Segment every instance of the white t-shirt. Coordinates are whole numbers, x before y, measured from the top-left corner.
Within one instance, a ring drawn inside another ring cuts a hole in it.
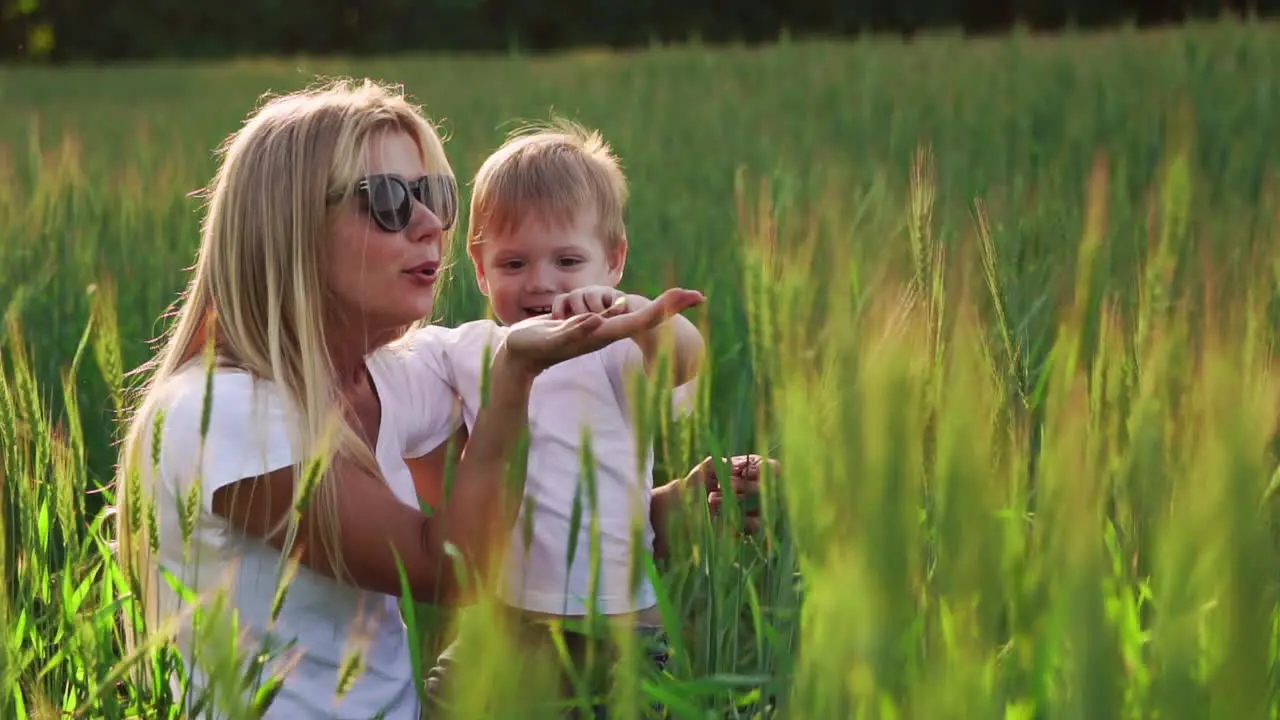
[[[541,373],[533,383],[529,404],[529,446],[524,503],[510,535],[504,599],[510,605],[537,612],[572,616],[585,614],[591,595],[592,505],[583,466],[583,432],[590,431],[599,514],[600,574],[596,592],[597,611],[609,615],[646,609],[656,604],[656,594],[644,571],[632,562],[652,550],[653,532],[649,519],[653,456],[651,445],[639,449],[627,397],[628,372],[643,370],[643,355],[633,340],[621,340],[593,353],[566,360]],[[487,346],[490,357],[508,329],[487,319],[444,330],[443,357],[447,381],[461,397],[466,425],[473,428],[481,403],[481,381]],[[568,562],[575,493],[581,493],[581,514],[572,561]],[[693,381],[675,389],[676,412],[687,411],[695,386]],[[529,522],[532,526],[527,547],[524,538]]]
[[[264,682],[279,664],[302,652],[265,717],[284,720],[311,718],[369,718],[384,710],[386,720],[418,720],[419,705],[409,652],[409,638],[395,597],[342,584],[299,566],[274,626],[270,619],[277,580],[283,564],[281,553],[263,542],[238,533],[210,510],[214,490],[242,479],[261,475],[299,462],[290,435],[292,410],[273,385],[235,369],[218,369],[213,375],[208,430],[201,448],[201,429],[206,377],[204,366],[197,360],[164,385],[159,405],[164,417],[156,496],[160,541],[158,561],[195,593],[214,593],[234,573],[227,597],[244,638],[238,652],[253,656],[268,633],[280,644],[295,641],[260,676]],[[381,401],[382,414],[376,457],[394,494],[405,503],[417,507],[416,492],[404,458],[421,456],[446,441],[459,424],[455,395],[438,370],[436,326],[413,331],[411,345],[380,349],[367,362]],[[185,556],[176,500],[190,495],[198,472],[203,476],[199,510],[189,556]],[[365,669],[339,703],[336,698],[339,671],[349,652],[359,648]],[[177,640],[193,680],[193,699],[206,678],[200,662],[192,663],[192,638],[184,625]],[[167,582],[159,580],[161,619],[185,608]]]

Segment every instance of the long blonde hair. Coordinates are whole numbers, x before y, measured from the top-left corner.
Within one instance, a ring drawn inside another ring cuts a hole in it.
[[[373,454],[345,422],[337,422],[336,385],[324,330],[329,229],[337,208],[348,200],[363,169],[365,147],[375,134],[388,129],[404,131],[416,140],[428,171],[453,175],[438,132],[396,88],[367,80],[340,79],[282,96],[264,96],[265,102],[219,147],[220,165],[206,191],[207,209],[194,275],[176,308],[174,321],[155,360],[139,370],[153,373],[138,392],[121,451],[115,513],[119,562],[139,594],[149,629],[157,629],[157,570],[152,564],[153,543],[157,543],[149,509],[150,443],[162,389],[171,376],[209,349],[221,364],[231,365],[274,383],[296,410],[295,440],[304,458],[319,458],[322,469],[336,452],[348,453],[369,472],[381,477]],[[321,473],[307,503],[320,513],[324,550],[341,577],[346,570],[336,546],[336,507],[330,477]],[[126,616],[126,646],[132,652],[139,640]],[[295,484],[295,504],[303,489],[301,481]]]

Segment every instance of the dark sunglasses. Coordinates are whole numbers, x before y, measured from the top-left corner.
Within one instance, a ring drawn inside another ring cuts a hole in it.
[[[369,175],[360,181],[356,188],[363,205],[377,224],[386,232],[399,232],[407,227],[412,217],[415,198],[440,219],[444,230],[450,230],[457,219],[458,205],[458,193],[456,181],[452,176],[443,174],[431,174],[409,181],[392,174]]]

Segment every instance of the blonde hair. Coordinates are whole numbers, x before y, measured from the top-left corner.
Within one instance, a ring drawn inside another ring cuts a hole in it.
[[[467,246],[472,252],[487,234],[502,234],[513,230],[530,216],[550,225],[570,225],[587,207],[594,210],[598,234],[608,250],[615,249],[625,242],[624,210],[628,194],[627,183],[618,159],[599,133],[567,119],[553,118],[549,123],[526,126],[512,133],[501,147],[486,159],[474,178],[468,226]]]
[[[140,369],[154,372],[138,392],[121,451],[115,513],[119,559],[128,579],[137,585],[150,629],[157,626],[156,572],[151,557],[154,528],[149,527],[145,479],[155,453],[147,451],[164,386],[172,376],[209,348],[218,361],[274,383],[296,410],[295,441],[308,461],[320,460],[322,469],[336,453],[348,454],[365,469],[381,478],[375,457],[343,420],[336,403],[336,384],[325,338],[327,247],[332,220],[351,197],[364,168],[364,150],[381,131],[400,130],[414,137],[428,171],[453,175],[438,132],[397,88],[366,80],[338,79],[283,96],[264,96],[262,105],[219,147],[220,165],[206,191],[207,205],[197,262],[163,346],[152,362]],[[320,474],[307,503],[319,511],[328,558],[341,577],[346,571],[336,544],[336,512],[332,484],[327,472]],[[137,641],[126,618],[126,642],[131,651]],[[304,488],[300,477],[294,491],[295,504]]]

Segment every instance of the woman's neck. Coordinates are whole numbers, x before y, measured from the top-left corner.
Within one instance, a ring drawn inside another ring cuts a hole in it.
[[[330,362],[338,385],[340,390],[356,387],[362,382],[365,374],[365,359],[371,348],[370,344],[359,342],[354,342],[349,339],[335,338],[330,337],[328,341]]]
[[[326,338],[330,360],[335,375],[335,379],[341,389],[357,387],[364,382],[366,377],[365,360],[368,355],[394,338],[394,332],[369,333],[364,331],[353,331],[349,326],[345,328],[334,328],[327,332]]]

